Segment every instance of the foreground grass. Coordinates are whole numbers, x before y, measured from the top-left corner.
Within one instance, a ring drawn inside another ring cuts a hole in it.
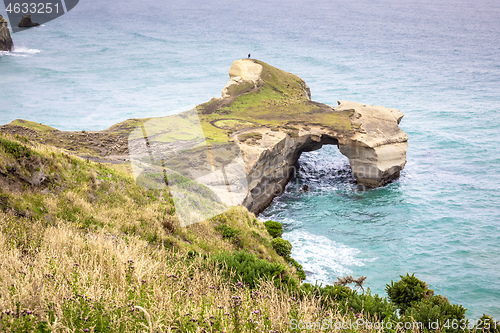
[[[290,320],[319,321],[323,320],[344,321],[355,317],[348,317],[322,307],[316,298],[300,299],[276,287],[272,281],[261,281],[255,290],[241,283],[232,283],[224,277],[224,270],[206,261],[200,256],[190,257],[171,250],[153,247],[147,242],[137,237],[119,238],[104,232],[86,234],[65,226],[44,228],[43,243],[35,255],[27,256],[13,246],[4,234],[0,234],[0,261],[2,265],[0,272],[0,311],[1,315],[0,326],[7,332],[37,331],[42,332],[212,332],[250,332],[289,331]],[[0,219],[11,219],[2,214]]]

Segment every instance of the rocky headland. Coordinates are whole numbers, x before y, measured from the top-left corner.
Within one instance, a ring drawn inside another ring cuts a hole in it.
[[[203,173],[207,167],[201,161],[209,158],[212,167],[224,167],[225,161],[240,155],[246,176],[246,186],[232,190],[239,201],[232,204],[241,204],[256,214],[266,208],[275,196],[280,194],[291,176],[294,166],[302,152],[320,149],[324,145],[336,145],[342,154],[348,157],[353,175],[359,185],[371,188],[382,186],[398,177],[406,162],[407,136],[398,125],[404,115],[398,110],[346,101],[339,101],[336,107],[312,101],[310,89],[302,79],[258,60],[245,59],[234,61],[229,71],[230,81],[222,90],[222,97],[214,98],[190,111],[173,116],[145,119],[132,119],[113,126],[107,130],[98,132],[63,132],[43,125],[21,120],[17,120],[0,128],[1,131],[24,136],[31,140],[60,147],[80,156],[111,163],[129,163],[143,158],[135,147],[146,139],[145,150],[149,150],[149,155],[162,154],[158,150],[172,149],[174,140],[183,144],[175,146],[177,157],[174,162],[160,162],[183,175]],[[224,179],[232,179],[231,167],[224,170]],[[200,133],[194,134],[194,123],[200,128]],[[185,121],[196,117],[189,125]],[[205,145],[209,150],[199,149]]]
[[[10,33],[8,25],[8,21],[1,15],[0,16],[0,51],[9,51],[13,50],[14,46]]]

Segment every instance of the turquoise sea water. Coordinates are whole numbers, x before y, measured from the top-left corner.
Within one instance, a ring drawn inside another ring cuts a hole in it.
[[[476,318],[485,312],[500,319],[500,215],[498,187],[500,183],[500,2],[487,0],[359,1],[262,1],[238,4],[228,1],[156,2],[116,1],[112,3],[86,0],[66,15],[41,27],[13,35],[16,52],[0,54],[0,125],[20,117],[67,130],[101,130],[127,118],[161,116],[186,110],[221,93],[231,62],[248,54],[302,77],[310,85],[314,100],[335,105],[337,100],[348,100],[400,109],[406,114],[400,126],[409,136],[408,162],[400,179],[386,187],[365,192],[356,191],[345,159],[333,145],[302,155],[296,175],[283,194],[261,215],[261,219],[274,219],[285,223],[285,238],[293,242],[293,256],[310,272],[308,282],[331,283],[338,275],[368,276],[365,285],[383,295],[385,284],[407,272],[414,272],[440,294],[468,308],[467,317]],[[297,187],[304,183],[313,189],[308,194],[298,194]]]

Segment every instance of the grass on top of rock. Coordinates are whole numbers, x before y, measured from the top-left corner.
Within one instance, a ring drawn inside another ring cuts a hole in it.
[[[216,141],[221,140],[227,140],[228,135],[236,129],[225,128],[221,129],[212,125],[221,119],[230,117],[262,126],[279,127],[286,122],[303,122],[313,124],[320,124],[326,127],[330,126],[339,131],[351,131],[350,112],[346,111],[339,112],[327,105],[310,101],[306,96],[304,88],[305,83],[297,76],[269,65],[261,61],[254,61],[263,66],[263,70],[261,76],[263,83],[257,90],[239,95],[227,101],[214,99],[197,107],[200,118],[205,135]]]
[[[248,140],[256,141],[262,139],[262,134],[257,132],[252,132],[248,133],[245,133],[238,136],[238,140],[239,140],[242,142],[244,142]]]
[[[20,119],[16,119],[9,123],[9,125],[14,126],[20,126],[32,129],[41,132],[49,132],[58,131],[58,130],[52,127],[42,124],[31,121]]]

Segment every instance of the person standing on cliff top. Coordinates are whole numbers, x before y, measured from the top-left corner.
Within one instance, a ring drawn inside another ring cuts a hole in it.
[[[249,52],[248,57],[249,60],[251,55],[251,54]]]

